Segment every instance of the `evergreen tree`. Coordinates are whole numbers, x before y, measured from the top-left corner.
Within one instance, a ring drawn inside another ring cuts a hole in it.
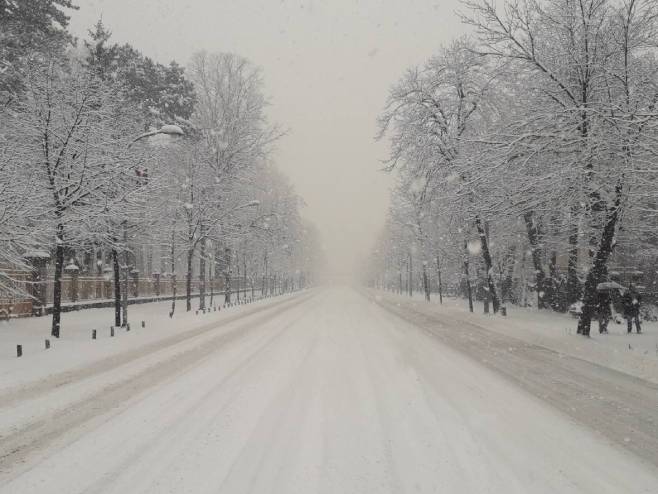
[[[116,75],[118,63],[118,48],[116,44],[108,44],[112,33],[105,27],[101,19],[99,19],[93,29],[88,31],[90,40],[84,40],[84,45],[88,53],[84,61],[88,67],[96,71],[99,76],[104,79],[108,77],[112,77]]]
[[[187,128],[187,120],[192,116],[195,100],[193,84],[185,78],[183,68],[173,61],[167,66],[154,61],[129,44],[120,45],[111,42],[111,32],[100,19],[89,33],[90,39],[84,41],[86,53],[85,62],[86,66],[95,71],[102,79],[114,81],[122,85],[128,101],[138,108],[143,119],[145,129],[157,128],[165,124],[177,123]]]
[[[0,0],[0,103],[5,103],[19,94],[23,86],[21,73],[31,58],[45,52],[62,51],[66,45],[72,43],[73,39],[66,29],[69,22],[69,17],[64,9],[78,9],[70,0]]]

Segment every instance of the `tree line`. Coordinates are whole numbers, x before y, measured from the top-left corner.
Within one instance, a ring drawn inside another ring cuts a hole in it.
[[[129,44],[115,44],[107,27],[99,20],[81,43],[68,33],[68,10],[76,8],[69,0],[28,0],[24,2],[0,1],[0,244],[0,290],[17,290],[9,272],[31,269],[29,259],[41,256],[51,259],[54,287],[52,299],[52,335],[60,335],[63,273],[69,267],[110,274],[114,283],[115,325],[127,325],[128,275],[141,254],[170,277],[174,291],[170,316],[175,310],[177,275],[185,278],[186,311],[192,309],[193,284],[197,286],[200,308],[206,308],[209,278],[223,278],[229,302],[232,280],[237,274],[264,288],[275,279],[279,290],[300,286],[308,280],[319,251],[317,234],[299,215],[303,202],[272,162],[272,151],[284,132],[269,120],[261,70],[245,58],[231,53],[195,52],[185,69],[174,61],[163,66]]]
[[[372,281],[402,288],[402,274],[411,281],[413,257],[428,298],[431,276],[454,285],[470,300],[480,298],[496,312],[507,300],[565,312],[575,302],[581,303],[577,332],[589,336],[591,320],[596,310],[598,284],[611,279],[637,277],[652,298],[656,293],[655,263],[658,258],[658,109],[658,48],[657,39],[658,4],[651,0],[509,0],[503,3],[486,0],[467,0],[460,15],[473,34],[453,41],[420,66],[409,69],[391,89],[388,102],[379,120],[381,138],[391,142],[386,168],[398,174],[386,228],[377,244],[367,273]]]

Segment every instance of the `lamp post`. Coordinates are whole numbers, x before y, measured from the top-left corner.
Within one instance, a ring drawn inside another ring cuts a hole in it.
[[[123,296],[121,302],[119,299],[120,290],[115,290],[115,310],[117,314],[121,304],[122,320],[121,326],[126,327],[128,323],[128,297],[130,269],[128,255],[128,236],[127,227],[128,219],[122,220],[123,238],[123,247],[124,251],[123,256]],[[163,125],[160,129],[144,133],[138,136],[131,141],[126,148],[126,150],[130,149],[135,143],[143,139],[159,134],[183,136],[184,132],[179,126],[170,124]],[[119,282],[115,275],[115,286],[118,286]]]

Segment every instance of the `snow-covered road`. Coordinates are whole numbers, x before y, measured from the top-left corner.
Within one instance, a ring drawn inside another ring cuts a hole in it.
[[[162,347],[144,349],[144,354],[99,371],[77,371],[78,378],[50,387],[35,382],[33,394],[28,386],[18,395],[0,395],[0,492],[114,493],[387,493],[417,492],[474,493],[658,493],[658,471],[655,466],[604,438],[549,404],[553,397],[537,398],[512,380],[461,353],[411,319],[404,321],[354,289],[335,287],[302,294]],[[492,351],[488,359],[510,359],[506,353]],[[597,413],[606,414],[605,404]]]

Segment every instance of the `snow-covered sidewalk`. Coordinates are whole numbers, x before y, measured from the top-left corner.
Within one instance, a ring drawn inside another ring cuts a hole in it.
[[[592,322],[591,338],[584,338],[576,333],[577,320],[567,314],[561,314],[546,310],[508,306],[508,313],[506,317],[490,314],[483,314],[482,303],[476,303],[472,315],[468,310],[468,304],[466,300],[444,296],[443,305],[439,304],[438,296],[434,293],[431,301],[427,303],[419,292],[412,297],[387,292],[377,291],[373,294],[380,300],[403,306],[407,305],[429,314],[441,314],[454,318],[463,320],[481,327],[565,354],[579,358],[653,382],[658,384],[658,323],[645,321],[642,324],[643,334],[627,334],[625,321],[621,324],[610,321],[608,334],[598,334],[598,322]]]
[[[251,304],[223,308],[205,313],[196,310],[198,300],[193,300],[193,311],[185,312],[185,301],[177,301],[175,315],[170,319],[171,301],[135,305],[131,305],[128,312],[132,330],[128,332],[123,328],[115,328],[115,337],[109,336],[114,317],[114,308],[89,309],[62,314],[61,338],[57,339],[50,337],[51,316],[15,319],[0,322],[0,391],[9,388],[15,388],[25,383],[41,380],[50,375],[69,371],[114,356],[139,349],[171,337],[209,325],[217,325],[236,316],[247,315],[295,296],[286,295],[255,301]],[[19,343],[24,350],[21,358],[16,358],[16,347]],[[51,349],[45,350],[45,338],[50,340]],[[92,332],[96,328],[98,338],[92,341]],[[143,320],[146,327],[140,326]]]

